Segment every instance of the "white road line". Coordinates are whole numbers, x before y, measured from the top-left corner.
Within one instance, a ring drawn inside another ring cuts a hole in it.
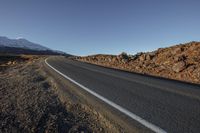
[[[146,127],[157,133],[167,133],[166,131],[155,125],[151,123],[136,115],[122,107],[111,101],[98,94],[95,92],[84,86],[67,76],[56,69],[47,62],[47,59],[45,59],[45,62],[48,66],[61,75],[65,78],[72,82],[83,89],[96,97],[100,99],[111,106],[128,116],[133,119],[140,123]]]

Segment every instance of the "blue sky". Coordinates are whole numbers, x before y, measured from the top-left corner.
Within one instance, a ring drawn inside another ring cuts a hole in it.
[[[192,41],[200,41],[200,0],[119,0],[0,0],[0,36],[6,36],[10,38],[15,38],[22,37],[34,42],[39,43],[50,48],[64,51],[71,54],[84,55],[101,53],[112,54],[118,54],[124,51],[130,54],[134,54],[138,52],[155,50],[160,47],[166,47],[172,45]]]

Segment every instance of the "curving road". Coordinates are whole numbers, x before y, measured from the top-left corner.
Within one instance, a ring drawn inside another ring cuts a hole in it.
[[[59,73],[67,79],[71,81],[91,94],[104,101],[104,102],[117,109],[129,117],[137,121],[143,125],[143,126],[147,127],[153,131],[158,132],[188,133],[200,133],[200,86],[198,85],[190,84],[177,81],[171,80],[133,73],[126,72],[118,70],[106,68],[98,66],[80,62],[61,57],[57,57],[55,58],[50,58],[45,61],[47,65]]]

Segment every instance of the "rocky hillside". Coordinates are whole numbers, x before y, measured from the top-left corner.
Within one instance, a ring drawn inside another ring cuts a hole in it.
[[[160,48],[156,51],[143,53],[139,53],[135,55],[128,55],[125,53],[115,56],[117,55],[95,55],[83,57],[76,57],[76,60],[95,64],[105,66],[129,71],[134,72],[146,74],[163,77],[173,79],[189,82],[196,83],[200,84],[200,42],[191,42],[189,43],[176,45],[171,47],[165,48]]]

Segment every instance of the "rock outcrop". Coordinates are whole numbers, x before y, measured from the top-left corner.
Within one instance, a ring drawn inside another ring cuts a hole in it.
[[[77,60],[81,61],[95,64],[124,70],[129,71],[141,73],[168,78],[195,83],[200,83],[200,42],[191,42],[189,43],[176,45],[171,47],[165,48],[159,48],[158,50],[151,52],[143,53],[139,53],[135,55],[129,55],[125,53],[124,52],[119,55],[100,55],[102,54],[83,57],[76,57]]]

